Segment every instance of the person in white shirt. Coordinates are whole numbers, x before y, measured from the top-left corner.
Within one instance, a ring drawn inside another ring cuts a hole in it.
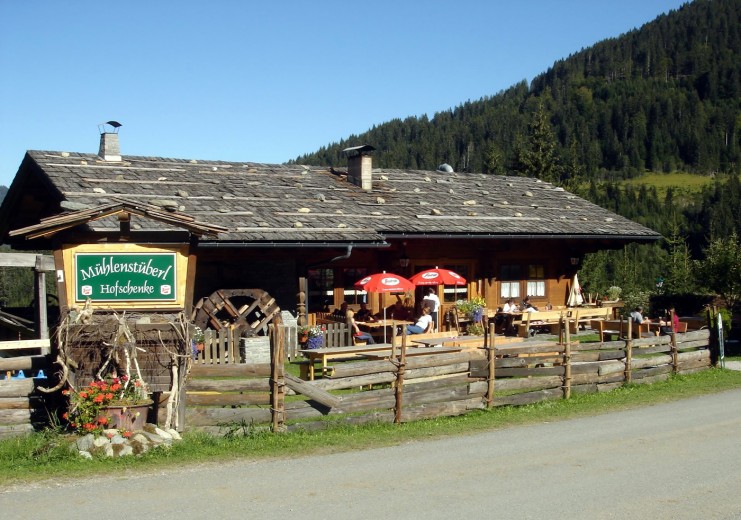
[[[433,327],[433,331],[439,329],[438,317],[438,313],[440,305],[440,300],[436,293],[436,287],[430,287],[427,290],[427,294],[423,298],[423,306],[429,306],[431,311],[430,314],[432,319]]]
[[[422,308],[422,314],[418,320],[414,325],[407,325],[407,334],[421,334],[427,332],[431,329],[432,325],[432,318],[430,314],[430,308],[426,306]]]
[[[519,307],[515,304],[511,298],[507,300],[506,301],[504,305],[503,304],[502,312],[506,313],[510,313],[519,311]]]

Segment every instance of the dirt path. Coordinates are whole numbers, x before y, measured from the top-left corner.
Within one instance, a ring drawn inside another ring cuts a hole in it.
[[[153,475],[0,491],[0,508],[3,518],[33,518],[76,519],[103,514],[136,519],[264,518],[325,519],[403,518],[408,519],[464,518],[571,519],[635,518],[668,519],[741,519],[741,390],[604,415],[401,445],[393,447],[289,460],[247,461],[170,470]]]

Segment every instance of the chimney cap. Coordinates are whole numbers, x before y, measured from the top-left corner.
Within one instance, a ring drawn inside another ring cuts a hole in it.
[[[363,155],[368,155],[376,149],[372,146],[368,145],[359,145],[361,146],[350,147],[343,150],[348,156]]]
[[[119,128],[123,125],[117,121],[113,120],[111,120],[104,123],[100,123],[98,126],[101,134],[106,133],[118,133]],[[107,132],[105,127],[107,125],[113,128],[113,132]]]

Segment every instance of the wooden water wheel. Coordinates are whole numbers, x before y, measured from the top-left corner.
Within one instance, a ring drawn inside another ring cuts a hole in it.
[[[266,291],[259,289],[222,289],[216,291],[209,296],[200,300],[193,309],[192,320],[195,324],[203,329],[210,328],[217,331],[227,327],[237,329],[240,336],[254,336],[267,331],[267,326],[280,310],[274,299]]]

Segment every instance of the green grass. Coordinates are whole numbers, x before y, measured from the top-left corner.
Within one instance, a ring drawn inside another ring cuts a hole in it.
[[[476,411],[460,417],[442,418],[399,425],[375,424],[360,427],[332,426],[323,431],[276,434],[232,426],[231,434],[223,437],[194,432],[186,433],[183,440],[167,450],[154,450],[140,457],[83,460],[68,448],[73,438],[49,432],[0,441],[0,459],[3,469],[0,473],[0,486],[49,479],[54,480],[87,477],[99,474],[119,474],[154,471],[169,466],[220,462],[241,459],[251,460],[281,457],[293,457],[394,445],[408,441],[455,435],[462,435],[525,424],[559,420],[604,413],[733,389],[741,387],[741,372],[717,369],[710,369],[697,374],[673,377],[666,381],[650,385],[629,385],[608,393],[577,395],[568,401],[560,400],[519,407],[501,407],[485,411]]]
[[[706,186],[710,185],[713,181],[712,177],[705,175],[701,175],[677,172],[669,174],[653,173],[648,173],[637,178],[624,181],[625,184],[631,184],[637,187],[643,185],[656,187],[659,197],[663,198],[670,187],[674,188],[677,195],[682,196],[692,196],[698,194]]]

